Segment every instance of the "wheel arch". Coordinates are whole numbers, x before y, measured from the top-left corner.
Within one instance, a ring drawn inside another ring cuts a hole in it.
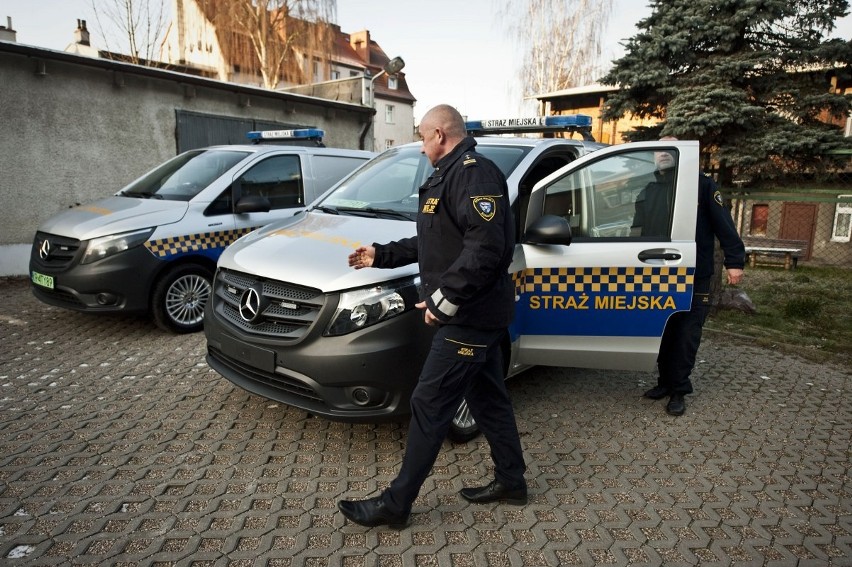
[[[209,270],[215,275],[217,261],[205,256],[198,254],[188,254],[166,262],[158,269],[155,275],[151,279],[148,288],[148,297],[147,299],[149,311],[154,308],[153,302],[155,290],[159,282],[177,268],[187,265],[199,265]]]

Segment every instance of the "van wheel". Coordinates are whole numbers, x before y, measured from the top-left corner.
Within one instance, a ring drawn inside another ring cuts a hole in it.
[[[155,285],[152,297],[152,312],[155,323],[164,330],[180,333],[188,333],[200,331],[203,327],[204,308],[211,293],[212,272],[199,264],[185,264],[168,271]]]
[[[463,443],[473,439],[479,435],[480,431],[468,407],[466,400],[463,400],[458,409],[452,421],[448,435],[450,441],[458,443]]]

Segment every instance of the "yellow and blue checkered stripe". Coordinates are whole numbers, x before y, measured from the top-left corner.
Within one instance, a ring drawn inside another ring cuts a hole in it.
[[[514,334],[605,336],[660,336],[667,320],[672,313],[690,309],[694,274],[694,268],[665,266],[645,267],[575,267],[527,269],[513,274],[517,298]]]
[[[672,292],[685,293],[692,284],[693,278],[693,269],[682,267],[589,267],[565,268],[548,268],[530,269],[514,274],[516,287],[519,292],[600,293],[630,293],[639,292],[650,293],[655,292],[668,293]]]
[[[191,253],[200,253],[215,260],[226,247],[242,236],[256,229],[257,227],[245,228],[183,235],[147,241],[145,245],[151,253],[162,259],[166,259],[179,255]]]

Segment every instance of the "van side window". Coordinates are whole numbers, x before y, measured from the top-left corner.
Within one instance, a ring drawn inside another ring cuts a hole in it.
[[[247,196],[260,196],[268,199],[272,210],[304,206],[304,191],[300,160],[298,155],[280,155],[268,158],[253,166],[238,179],[236,184],[240,191],[240,198]]]
[[[338,156],[312,155],[314,177],[317,195],[322,194],[342,178],[362,164],[365,160],[358,158],[350,158],[342,156]]]
[[[520,228],[526,216],[529,202],[529,198],[533,188],[537,183],[549,175],[573,161],[574,156],[560,155],[551,155],[543,159],[534,165],[524,177],[519,184],[519,188],[518,209],[514,211],[516,230],[516,238],[520,239]]]
[[[544,213],[562,216],[569,220],[574,238],[611,238],[638,237],[669,238],[674,200],[674,183],[658,185],[655,175],[654,151],[631,151],[606,157],[555,181],[545,189]]]
[[[213,216],[233,213],[232,202],[232,194],[230,187],[224,191],[205,209],[204,214],[206,216]]]

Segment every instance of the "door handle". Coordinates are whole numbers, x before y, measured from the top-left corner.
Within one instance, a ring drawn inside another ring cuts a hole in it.
[[[656,260],[665,260],[670,261],[679,260],[683,257],[679,252],[663,249],[650,249],[641,251],[638,255],[638,259],[641,261]]]

